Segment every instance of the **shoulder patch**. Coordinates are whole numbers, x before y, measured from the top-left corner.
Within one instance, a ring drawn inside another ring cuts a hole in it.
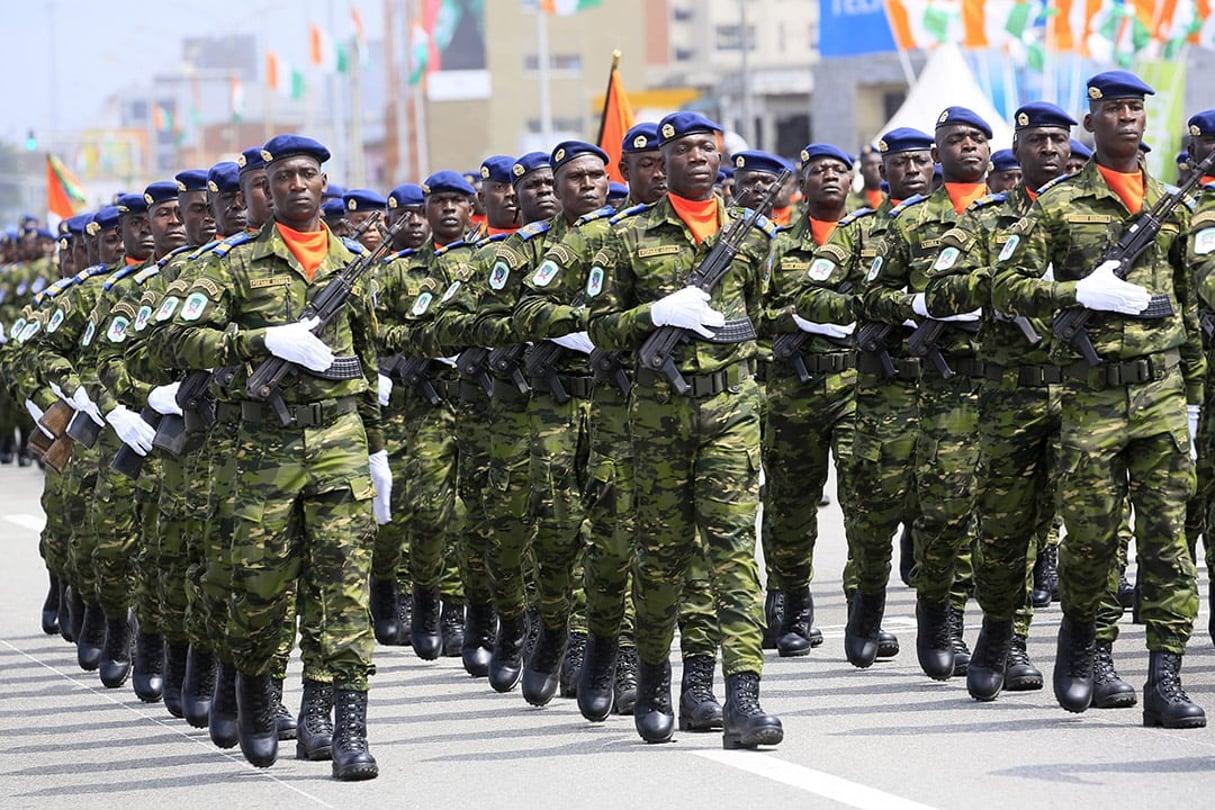
[[[608,205],[601,208],[583,215],[577,220],[576,224],[580,225],[600,219],[613,216],[615,213],[615,207]]]
[[[204,276],[194,279],[194,285],[206,291],[212,298],[216,298],[220,297],[221,293],[219,286],[213,279]]]
[[[247,232],[243,232],[226,238],[218,245],[213,250],[214,254],[221,257],[226,255],[232,249],[240,245],[245,244],[251,241],[252,235]]]
[[[429,292],[422,292],[415,300],[410,311],[413,316],[421,316],[426,312],[430,304],[433,299],[433,295]]]
[[[530,223],[521,228],[516,232],[519,237],[525,241],[529,240],[550,230],[552,224],[547,219]]]
[[[636,204],[617,213],[609,219],[609,223],[613,225],[628,217],[631,217],[648,209],[654,204]]]
[[[905,211],[911,207],[925,201],[927,197],[921,194],[917,194],[901,202],[890,211],[890,219],[896,219]]]
[[[501,290],[505,287],[510,275],[510,266],[506,261],[499,259],[494,264],[491,270],[489,282],[490,289]]]
[[[843,266],[847,264],[849,256],[847,252],[840,246],[832,242],[829,242],[817,249],[816,256],[821,255],[830,259],[839,265]]]
[[[603,289],[605,278],[605,272],[604,268],[598,265],[594,265],[589,272],[586,288],[586,294],[588,298],[592,298],[598,295]]]
[[[1191,221],[1191,228],[1196,229],[1204,226],[1215,225],[1215,210],[1208,210],[1197,214]]]
[[[1196,232],[1194,238],[1194,246],[1193,250],[1194,254],[1200,256],[1208,254],[1215,250],[1215,227],[1206,227]]]
[[[531,280],[532,284],[537,287],[547,287],[560,272],[560,268],[553,260],[545,259],[535,272]]]

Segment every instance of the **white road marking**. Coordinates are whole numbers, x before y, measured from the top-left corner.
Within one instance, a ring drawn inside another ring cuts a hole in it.
[[[44,529],[46,521],[44,516],[40,514],[22,514],[18,514],[4,515],[5,520],[32,531],[39,533]]]

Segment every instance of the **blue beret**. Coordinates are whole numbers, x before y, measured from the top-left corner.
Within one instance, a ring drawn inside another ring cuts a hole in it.
[[[483,180],[510,184],[513,180],[511,169],[515,161],[513,157],[506,155],[495,155],[485,158],[482,162],[480,168],[480,175]]]
[[[345,206],[340,198],[331,198],[333,199],[324,200],[321,205],[321,213],[324,218],[340,218],[345,216],[346,210]]]
[[[1011,149],[1001,149],[992,153],[991,158],[991,171],[1001,172],[1019,168],[1019,163]]]
[[[743,170],[768,173],[776,175],[790,167],[787,161],[780,157],[769,153],[757,150],[744,150],[733,154],[730,161],[736,170]]]
[[[266,161],[263,156],[261,147],[252,147],[242,151],[242,153],[235,159],[241,173],[258,169],[264,169]]]
[[[343,186],[337,183],[329,182],[326,188],[322,195],[322,200],[332,199],[336,199],[340,200],[348,190]]]
[[[665,116],[659,123],[660,145],[664,145],[672,141],[694,133],[711,132],[720,133],[724,131],[721,126],[711,121],[699,113],[686,111],[681,111]]]
[[[204,169],[192,169],[182,171],[175,175],[176,188],[178,192],[205,191],[207,190],[208,171]]]
[[[732,174],[728,174],[724,168],[719,168],[716,176],[715,183],[717,185],[721,185],[728,179],[733,176]]]
[[[1140,151],[1145,154],[1150,153],[1153,149],[1145,142],[1141,141],[1138,146]]]
[[[390,191],[386,204],[388,209],[423,206],[424,202],[424,197],[421,185],[407,183],[398,186]]]
[[[146,213],[148,204],[143,194],[124,193],[117,198],[114,206],[117,212],[122,213]],[[175,185],[174,183],[174,195],[176,194]]]
[[[943,178],[943,167],[939,162],[934,164],[933,176],[934,180],[941,179]]]
[[[550,160],[554,172],[575,158],[585,155],[593,155],[601,159],[605,166],[610,161],[607,155],[600,147],[587,142],[576,140],[560,142],[551,153]]]
[[[476,190],[461,174],[452,170],[440,170],[426,178],[421,185],[424,194],[428,195],[436,193],[453,193],[470,195],[475,195]]]
[[[68,233],[74,235],[79,235],[83,233],[88,222],[92,217],[92,213],[83,213],[67,218],[64,222]]]
[[[726,179],[733,178],[735,173],[734,166],[727,163],[722,165],[719,169],[719,175],[723,176]]]
[[[55,235],[48,229],[44,227],[38,227],[35,231],[38,238],[45,239],[55,239]]]
[[[1131,97],[1136,98],[1142,98],[1147,95],[1154,95],[1156,91],[1134,74],[1124,70],[1109,70],[1095,75],[1087,81],[1087,95],[1090,100],[1114,99]]]
[[[481,180],[479,170],[475,171],[467,171],[462,173],[462,175],[467,182],[475,188],[476,183]]]
[[[629,129],[625,134],[622,140],[622,153],[633,153],[658,150],[659,144],[658,124],[651,122],[642,122]]]
[[[550,155],[544,152],[530,152],[521,156],[516,160],[511,169],[514,180],[516,183],[527,174],[541,168],[551,168]]]
[[[933,137],[917,129],[906,127],[901,127],[888,131],[878,142],[878,149],[883,154],[887,154],[910,151],[923,151],[931,149],[934,144]]]
[[[610,182],[607,197],[608,201],[617,200],[627,198],[629,194],[629,190],[628,186],[622,183],[614,182]]]
[[[88,233],[93,236],[102,231],[118,227],[121,210],[118,205],[101,207],[93,216],[93,220],[88,226]],[[129,196],[136,199],[131,201],[142,207],[137,212],[147,211],[142,198],[138,195],[123,195],[124,198]],[[126,213],[133,213],[129,209]]]
[[[149,208],[154,205],[171,200],[177,200],[178,188],[176,181],[157,181],[148,185],[145,190],[143,195],[145,203]]]
[[[1092,150],[1080,141],[1072,138],[1070,141],[1071,152],[1071,156],[1082,158],[1086,160],[1092,157]]]
[[[293,134],[282,134],[273,137],[262,146],[262,156],[267,164],[293,156],[303,155],[311,157],[321,164],[329,160],[331,154],[327,148],[318,141],[309,137]]]
[[[1175,157],[1175,163],[1179,166],[1188,166],[1191,160],[1191,156],[1188,150],[1180,150]]]
[[[5,228],[4,235],[4,239],[9,242],[20,240],[21,231],[15,226],[9,226]]]
[[[969,125],[984,133],[987,138],[992,138],[992,131],[988,123],[970,109],[959,106],[951,106],[943,110],[937,120],[936,127],[959,125]]]
[[[237,163],[232,161],[223,161],[212,166],[207,173],[207,187],[210,192],[214,193],[231,192],[239,190],[239,175],[240,169]]]
[[[346,209],[351,212],[382,210],[386,207],[387,200],[375,191],[370,189],[350,189],[341,198]]]
[[[1015,128],[1018,130],[1026,128],[1041,127],[1055,127],[1068,129],[1077,124],[1063,109],[1049,102],[1034,102],[1021,106],[1014,115]]]
[[[1188,130],[1190,135],[1197,137],[1205,135],[1215,135],[1215,109],[1198,112],[1188,120]]]
[[[810,161],[822,158],[834,158],[844,163],[850,169],[854,166],[852,156],[833,145],[824,143],[811,143],[802,149],[799,155],[803,169]]]

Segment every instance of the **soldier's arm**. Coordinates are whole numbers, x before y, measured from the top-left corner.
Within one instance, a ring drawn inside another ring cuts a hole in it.
[[[1169,259],[1174,270],[1173,277],[1174,292],[1182,313],[1185,329],[1185,340],[1180,347],[1182,375],[1186,382],[1187,403],[1192,404],[1203,404],[1204,386],[1207,368],[1206,356],[1203,349],[1199,310],[1200,304],[1193,275],[1190,268],[1190,239],[1173,239]],[[1180,205],[1181,213],[1181,234],[1193,233],[1192,220],[1188,209]]]
[[[90,391],[100,408],[105,412],[120,402],[124,404],[142,406],[153,386],[132,374],[125,358],[126,347],[142,342],[134,329],[138,319],[138,297],[142,297],[142,287],[134,286],[122,293],[99,321],[98,335],[95,339],[97,380],[104,391]]]
[[[603,272],[604,278],[601,291],[589,298],[590,314],[588,325],[589,335],[595,346],[607,350],[632,350],[638,348],[654,328],[650,314],[650,303],[635,306],[634,282],[624,240],[618,233],[612,232],[592,261],[592,273],[597,266]]]
[[[229,254],[222,258],[209,258],[205,267],[192,282],[174,313],[172,322],[165,326],[162,340],[148,343],[151,361],[167,368],[192,369],[219,368],[266,357],[265,328],[251,329],[227,328],[235,309],[235,274],[231,265],[239,259],[237,255]]]
[[[563,240],[549,249],[536,270],[525,275],[519,300],[513,312],[515,330],[523,339],[536,340],[555,337],[586,330],[588,309],[584,306],[574,306],[572,303],[586,283],[588,262],[598,250],[582,231],[596,227],[593,222],[567,233]]]
[[[912,302],[914,296],[907,291],[910,261],[908,244],[900,228],[891,227],[878,245],[877,255],[867,272],[863,289],[858,299],[860,313],[864,320],[900,324],[913,317]]]
[[[442,286],[439,279],[428,277],[421,284],[417,295],[410,299],[402,295],[389,304],[385,323],[381,324],[379,330],[379,342],[388,353],[399,353],[407,357],[430,357],[436,355],[426,333],[433,323],[434,315],[440,306],[440,299],[448,288]]]
[[[813,322],[845,324],[855,320],[856,299],[862,282],[855,270],[858,262],[853,241],[854,232],[851,227],[837,228],[828,242],[816,251],[810,267],[798,282],[795,304],[796,311],[799,316]],[[850,280],[854,288],[848,292],[840,292],[840,288]]]
[[[1042,278],[1051,264],[1053,256],[1066,257],[1068,236],[1066,227],[1054,227],[1040,205],[1040,201],[1036,201],[1028,214],[1012,227],[1008,239],[997,256],[992,283],[992,304],[996,310],[1013,316],[1020,315],[1049,319],[1058,309],[1076,305],[1075,282],[1050,280]]]
[[[66,292],[49,312],[38,312],[31,321],[39,326],[26,340],[38,373],[48,384],[54,383],[70,398],[80,386],[81,379],[74,364],[79,353],[81,337],[87,330],[89,312],[82,311],[81,303],[85,296],[78,286]],[[53,329],[51,323],[61,318],[59,325]],[[101,283],[95,280],[91,283]]]
[[[447,296],[442,299],[431,324],[423,336],[430,349],[427,356],[448,356],[456,354],[473,345],[472,338],[476,315],[479,278],[475,273],[475,267],[470,256],[458,262],[453,261],[450,275],[459,281],[459,286]]]
[[[518,298],[519,277],[527,268],[527,259],[507,243],[503,243],[498,249],[478,285],[480,290],[473,329],[477,345],[489,347],[504,347],[520,341],[514,325],[513,311]]]
[[[363,391],[359,394],[358,409],[367,437],[368,453],[375,453],[385,448],[380,404],[378,398],[378,380],[377,323],[370,288],[360,284],[354,289],[347,309],[351,327],[354,351],[360,358],[366,385]]]
[[[945,316],[969,312],[982,308],[990,302],[990,269],[986,264],[985,235],[979,230],[980,224],[965,217],[962,222],[942,235],[942,246],[934,262],[926,274],[925,303],[930,315]]]

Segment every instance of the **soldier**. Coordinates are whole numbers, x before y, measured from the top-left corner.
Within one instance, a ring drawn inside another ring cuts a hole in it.
[[[342,200],[346,210],[346,220],[352,232],[356,231],[366,219],[376,212],[384,213],[387,203],[387,199],[371,189],[350,189],[343,194]],[[377,224],[362,232],[358,239],[359,243],[367,250],[375,250],[382,241],[384,230]]]
[[[1078,173],[1044,191],[1010,235],[997,259],[992,302],[997,311],[1043,317],[1077,306],[1099,313],[1084,331],[1099,362],[1091,365],[1070,342],[1053,341],[1050,356],[1064,371],[1061,434],[1061,505],[1068,532],[1060,547],[1060,588],[1063,613],[1053,680],[1056,699],[1067,711],[1084,712],[1093,700],[1098,610],[1117,575],[1118,534],[1128,495],[1134,511],[1144,621],[1150,658],[1143,714],[1145,725],[1184,728],[1205,726],[1205,713],[1182,691],[1180,663],[1197,609],[1195,570],[1184,537],[1184,504],[1194,488],[1190,446],[1201,399],[1204,362],[1185,254],[1190,211],[1177,206],[1156,235],[1153,246],[1135,260],[1125,281],[1114,274],[1119,262],[1105,257],[1112,236],[1121,231],[1127,218],[1156,203],[1165,191],[1143,168],[1138,147],[1146,124],[1144,97],[1154,91],[1131,72],[1106,71],[1087,81],[1090,105],[1082,123],[1094,137],[1096,156]],[[1149,306],[1153,293],[1167,297],[1170,316],[1135,318]]]
[[[1086,162],[1092,158],[1092,150],[1079,140],[1072,138],[1070,141],[1070,155],[1066,164],[1066,174],[1070,175],[1078,173],[1083,167]]]
[[[1013,149],[1003,149],[992,152],[986,183],[989,193],[996,194],[1013,189],[1022,180],[1022,171]]]
[[[331,153],[315,140],[295,135],[278,135],[263,146],[275,220],[252,239],[211,262],[193,284],[153,354],[170,367],[209,368],[238,365],[234,390],[243,390],[248,370],[274,357],[293,363],[300,373],[278,390],[291,422],[285,426],[269,403],[243,398],[236,451],[235,523],[232,541],[232,589],[228,641],[236,666],[237,727],[242,752],[253,765],[266,768],[276,760],[278,743],[270,669],[297,576],[302,615],[317,617],[325,666],[332,672],[336,723],[332,744],[333,774],[339,780],[373,779],[379,771],[366,743],[366,709],[373,640],[368,611],[368,588],[374,525],[388,521],[392,479],[383,445],[375,380],[374,315],[366,280],[360,280],[343,306],[316,336],[317,319],[298,320],[307,302],[355,258],[320,222],[320,198],[327,181],[321,166]],[[321,685],[305,681],[305,698]],[[334,363],[337,356],[355,357],[355,362]]]
[[[861,189],[849,193],[846,208],[849,213],[865,208],[877,210],[888,196],[882,189],[882,154],[875,144],[865,144],[861,149],[858,164],[859,172],[862,179]]]
[[[673,732],[669,656],[683,579],[694,554],[697,528],[707,546],[721,630],[727,697],[723,714],[723,746],[729,748],[777,744],[784,738],[780,720],[759,707],[762,620],[754,535],[759,463],[759,392],[753,378],[754,338],[737,343],[688,342],[676,347],[673,363],[689,386],[688,395],[678,395],[664,374],[640,368],[629,408],[636,477],[637,560],[633,568],[640,678],[634,716],[636,729],[647,742],[668,742]],[[737,213],[727,211],[712,191],[720,160],[721,127],[696,113],[682,112],[664,117],[659,127],[669,193],[647,211],[622,221],[594,260],[605,281],[591,298],[590,335],[597,347],[635,352],[657,327],[669,325],[711,339],[730,316],[744,333],[752,315],[758,316],[762,278],[775,229],[770,222],[746,234],[726,276],[710,291],[683,286],[689,273],[700,264]]]

